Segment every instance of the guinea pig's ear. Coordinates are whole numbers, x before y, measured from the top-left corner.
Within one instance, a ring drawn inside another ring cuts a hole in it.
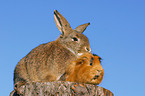
[[[88,59],[85,55],[84,57],[81,57],[81,58],[77,60],[76,65],[79,65],[86,64]]]
[[[76,65],[81,65],[86,61],[83,59],[79,59],[78,61],[77,59]]]

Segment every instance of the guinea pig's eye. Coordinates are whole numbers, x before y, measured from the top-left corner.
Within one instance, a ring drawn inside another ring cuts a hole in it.
[[[74,37],[73,36],[72,41],[78,41],[78,38]]]
[[[94,63],[90,63],[91,67],[93,64]]]
[[[93,63],[94,58],[92,57],[90,61],[90,64],[92,67]]]

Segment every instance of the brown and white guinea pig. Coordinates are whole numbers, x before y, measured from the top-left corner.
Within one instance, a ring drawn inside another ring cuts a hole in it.
[[[96,84],[100,84],[103,79],[104,71],[100,63],[101,58],[98,56],[94,54],[93,56],[91,53],[86,53],[88,54],[85,54],[81,56],[75,61],[71,62],[72,63],[68,65],[66,69],[65,76],[65,81],[68,81],[81,83]]]

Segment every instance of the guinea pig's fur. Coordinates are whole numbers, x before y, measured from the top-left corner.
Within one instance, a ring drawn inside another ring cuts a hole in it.
[[[66,69],[65,78],[66,82],[67,81],[82,83],[96,84],[100,84],[103,79],[104,71],[100,63],[100,59],[101,59],[99,56],[90,54],[88,53],[89,54],[85,54],[81,56],[75,61],[71,62],[72,63],[68,65]]]

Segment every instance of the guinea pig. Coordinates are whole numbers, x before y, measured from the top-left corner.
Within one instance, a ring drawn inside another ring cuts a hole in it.
[[[100,62],[101,58],[100,57],[96,55],[92,55],[91,53],[86,53],[88,54],[85,54],[81,56],[76,60],[70,63],[67,67],[65,73],[65,81],[75,82],[80,83],[97,84],[97,85],[100,84],[103,79],[104,71],[104,70],[101,65],[100,63],[101,61]]]

